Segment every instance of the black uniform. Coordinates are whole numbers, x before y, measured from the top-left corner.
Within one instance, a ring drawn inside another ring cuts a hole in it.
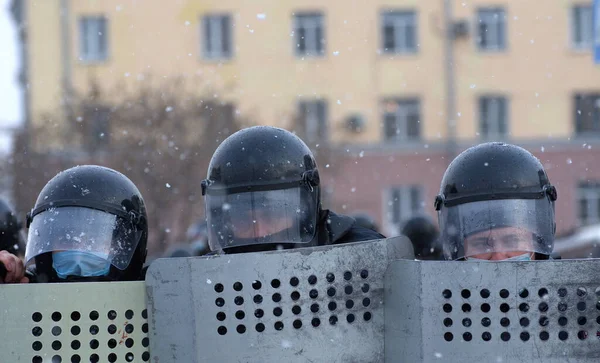
[[[435,204],[439,219],[445,257],[450,260],[463,259],[474,255],[478,259],[485,259],[480,256],[502,252],[521,251],[535,255],[536,259],[547,259],[552,253],[556,226],[554,208],[557,192],[550,182],[541,162],[528,151],[518,146],[497,142],[480,144],[465,151],[455,158],[445,172]]]
[[[26,264],[34,282],[130,281],[143,279],[143,265],[145,261],[148,229],[145,205],[141,194],[135,185],[124,175],[111,169],[98,166],[84,165],[65,170],[51,179],[41,191],[34,207],[27,217],[29,232],[26,253]]]
[[[205,200],[209,239],[209,245],[212,251],[225,251],[229,253],[249,252],[334,244],[386,238],[377,232],[357,226],[353,218],[335,214],[320,207],[320,177],[313,154],[304,142],[292,133],[275,127],[258,126],[242,130],[228,137],[216,150],[209,165],[207,179],[202,182],[202,190]]]
[[[408,237],[412,243],[415,254],[415,258],[421,260],[443,260],[442,250],[439,239],[439,233],[436,226],[428,216],[423,215],[421,216],[416,216],[408,220],[404,225],[402,229],[402,234]]]
[[[22,257],[25,253],[25,243],[22,234],[22,223],[18,221],[15,213],[8,205],[5,201],[0,199],[0,250],[5,250],[15,255]]]

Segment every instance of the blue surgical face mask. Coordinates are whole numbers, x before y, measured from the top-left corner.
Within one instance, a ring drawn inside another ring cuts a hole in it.
[[[514,261],[531,261],[532,253],[528,252],[521,255],[516,256],[512,257],[502,260],[493,260],[480,259],[472,257],[468,257],[467,259],[468,261],[485,262],[493,262]]]
[[[98,276],[106,276],[109,272],[111,264],[108,260],[108,256],[85,252],[76,251],[53,252],[53,266],[59,278],[65,279],[69,276],[91,277]]]

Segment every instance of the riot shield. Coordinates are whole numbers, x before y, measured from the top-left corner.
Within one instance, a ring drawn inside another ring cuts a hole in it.
[[[395,261],[391,263],[386,275],[385,310],[385,362],[598,362],[600,358],[600,260],[566,260],[561,261],[506,262],[435,262]]]
[[[64,363],[71,362],[146,362],[150,360],[148,335],[147,312],[145,306],[145,290],[143,282],[122,282],[118,283],[81,283],[0,285],[0,362]]]
[[[340,245],[262,253],[240,254],[201,258],[159,259],[152,264],[147,275],[148,308],[151,321],[151,347],[152,361],[169,362],[384,362],[384,275],[390,260],[413,257],[412,244],[403,237],[389,239]]]

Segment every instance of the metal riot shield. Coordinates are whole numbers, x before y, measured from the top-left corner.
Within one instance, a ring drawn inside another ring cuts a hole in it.
[[[384,315],[383,302],[384,274],[390,260],[413,257],[412,246],[406,238],[399,237],[391,239],[284,251],[217,256],[210,258],[159,259],[152,264],[147,275],[148,308],[151,321],[151,347],[152,361],[165,362],[384,362]]]
[[[0,317],[0,362],[64,363],[69,362],[148,362],[150,358],[144,282],[122,282],[118,283],[81,283],[0,285],[1,312]]]
[[[600,358],[600,260],[566,260],[561,261],[506,262],[437,262],[395,261],[391,263],[386,276],[385,309],[385,362],[598,362]]]

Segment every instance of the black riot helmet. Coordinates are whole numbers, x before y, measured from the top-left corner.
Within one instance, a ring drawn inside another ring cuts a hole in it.
[[[444,174],[439,193],[435,200],[435,207],[438,213],[445,258],[453,260],[473,257],[477,259],[495,259],[490,256],[500,253],[521,252],[535,255],[537,259],[546,259],[552,253],[554,241],[555,225],[554,203],[557,198],[556,188],[550,184],[548,177],[540,161],[528,151],[515,145],[494,142],[481,144],[464,151],[452,161]]]
[[[0,199],[0,250],[5,250],[17,256],[24,256],[25,250],[25,245],[22,233],[22,223],[18,221],[15,213],[4,200]]]
[[[417,215],[406,221],[402,229],[401,233],[410,239],[414,249],[415,258],[422,260],[438,260],[442,259],[441,248],[438,243],[439,231],[433,220],[429,216],[423,215]]]
[[[74,167],[61,172],[49,181],[40,193],[34,207],[27,217],[29,231],[25,263],[34,266],[39,282],[89,281],[128,281],[140,279],[146,255],[147,237],[148,232],[146,211],[142,195],[134,184],[124,175],[114,170],[99,166],[86,165]]]
[[[202,192],[205,197],[206,216],[208,225],[209,243],[211,250],[230,249],[235,252],[239,246],[245,246],[243,251],[264,250],[274,246],[290,247],[296,245],[308,246],[314,244],[320,207],[319,177],[316,162],[311,151],[301,139],[288,131],[279,128],[264,126],[257,126],[241,130],[230,136],[221,143],[213,155],[209,165],[207,179],[202,182]]]

